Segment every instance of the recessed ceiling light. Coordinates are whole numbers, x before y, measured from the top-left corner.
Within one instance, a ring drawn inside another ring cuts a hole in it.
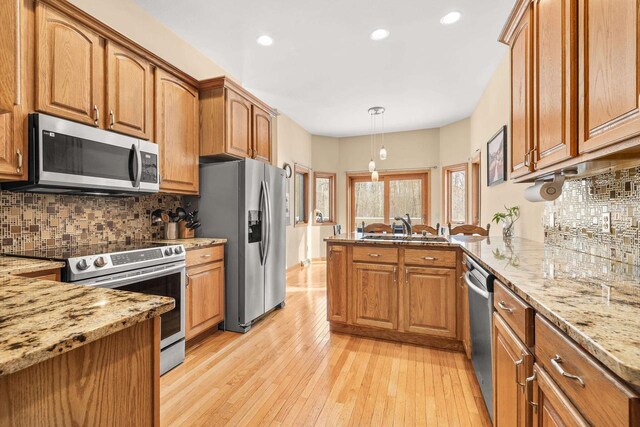
[[[256,40],[258,44],[259,44],[263,46],[270,46],[274,43],[273,38],[267,35],[260,35]]]
[[[460,20],[460,19],[462,15],[460,12],[456,11],[452,11],[443,16],[440,20],[440,23],[444,25],[448,25],[453,24]]]
[[[375,41],[386,39],[389,35],[390,34],[388,30],[380,28],[375,30],[370,34],[370,38]]]

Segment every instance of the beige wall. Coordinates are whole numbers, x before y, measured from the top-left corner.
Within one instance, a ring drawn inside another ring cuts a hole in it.
[[[274,164],[281,167],[286,163],[293,165],[297,163],[308,167],[312,167],[312,138],[310,134],[288,117],[280,114],[276,119],[276,136],[277,143],[274,151],[275,155]],[[302,227],[295,227],[289,224],[286,228],[286,235],[287,267],[292,267],[300,262],[311,258],[312,236],[313,226],[310,224]],[[290,224],[293,224],[294,178],[288,180],[289,186],[291,217]],[[310,196],[308,217],[311,218],[312,200]],[[312,179],[308,188],[311,190]],[[312,196],[312,190],[309,195]]]
[[[470,154],[480,149],[482,153],[481,176],[482,189],[481,194],[481,224],[487,224],[495,212],[499,210],[504,210],[504,205],[510,206],[519,205],[521,209],[521,219],[516,223],[515,232],[517,236],[543,242],[544,236],[542,224],[542,217],[544,210],[544,203],[532,203],[525,200],[523,194],[524,189],[530,184],[515,184],[510,181],[490,187],[486,186],[486,142],[504,125],[510,123],[510,59],[508,53],[502,60],[484,92],[470,119],[470,135],[471,147]],[[497,235],[501,233],[502,228],[493,224],[492,235]]]
[[[69,0],[69,2],[96,18],[193,77],[199,80],[229,74],[226,71],[209,59],[201,52],[189,44],[145,11],[131,0]]]

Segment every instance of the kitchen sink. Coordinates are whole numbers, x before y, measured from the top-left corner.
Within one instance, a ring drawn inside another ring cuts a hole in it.
[[[360,238],[360,240],[365,241],[384,241],[407,242],[439,242],[444,243],[448,241],[445,237],[430,235],[423,236],[421,235],[414,235],[410,236],[402,235],[381,234],[377,235],[366,235]]]

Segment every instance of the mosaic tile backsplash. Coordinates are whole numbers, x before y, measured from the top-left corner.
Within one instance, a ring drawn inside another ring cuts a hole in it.
[[[107,197],[14,193],[0,190],[0,252],[7,253],[54,247],[74,247],[80,245],[108,242],[127,242],[161,238],[163,227],[150,225],[150,215],[153,210],[160,208],[173,210],[181,204],[181,197],[168,195],[149,195],[134,197]]]
[[[587,178],[572,180],[565,182],[562,195],[556,201],[546,203],[544,216],[545,242],[551,244],[630,264],[640,265],[640,239],[638,223],[640,219],[640,167],[611,172]],[[602,231],[603,221],[603,214],[610,214],[611,233]],[[552,227],[552,218],[556,225]]]

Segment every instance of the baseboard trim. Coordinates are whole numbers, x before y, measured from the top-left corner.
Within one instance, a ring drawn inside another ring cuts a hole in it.
[[[313,258],[311,259],[311,263],[325,263],[326,261],[326,257],[320,257],[318,258]]]
[[[413,344],[422,346],[431,347],[458,352],[464,352],[464,348],[462,342],[455,339],[433,336],[426,336],[418,334],[395,331],[380,330],[375,328],[371,328],[358,326],[354,326],[335,322],[330,322],[330,331],[335,332],[385,340],[390,341]]]

